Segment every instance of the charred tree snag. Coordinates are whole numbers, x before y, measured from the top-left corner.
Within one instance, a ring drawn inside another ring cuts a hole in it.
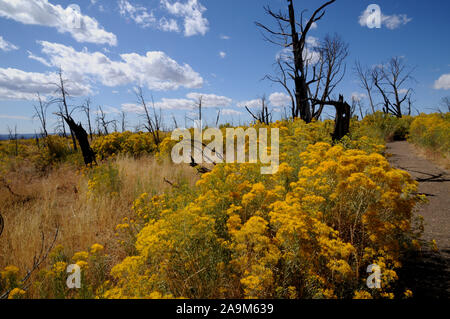
[[[334,104],[336,111],[335,127],[333,135],[332,134],[333,141],[338,141],[342,139],[342,138],[349,133],[351,114],[351,108],[349,104],[345,102],[341,94],[338,102]]]
[[[313,103],[315,103],[334,106],[336,110],[335,126],[334,131],[332,135],[333,141],[338,141],[342,139],[346,135],[349,133],[350,126],[351,112],[351,108],[349,104],[345,102],[343,96],[339,95],[339,101],[324,101],[312,99]]]
[[[323,18],[325,14],[325,9],[337,0],[331,0],[316,9],[305,25],[302,12],[299,19],[296,18],[293,0],[287,0],[288,8],[288,15],[281,12],[276,13],[268,7],[265,8],[267,14],[275,19],[278,26],[278,30],[274,30],[256,21],[256,25],[263,30],[265,39],[270,42],[279,45],[284,48],[291,50],[291,56],[288,61],[280,61],[282,77],[275,78],[275,82],[279,82],[286,88],[284,76],[288,73],[289,78],[294,82],[293,94],[289,93],[294,100],[292,114],[293,118],[299,117],[307,123],[311,122],[314,116],[311,106],[311,97],[309,85],[318,81],[318,79],[314,79],[310,81],[307,80],[308,72],[311,62],[306,53],[307,38],[308,33],[316,22]],[[287,92],[292,92],[288,88]]]
[[[90,146],[87,133],[84,129],[81,124],[76,124],[73,119],[69,116],[69,117],[64,116],[64,119],[70,128],[74,133],[81,149],[83,156],[85,164],[85,165],[89,165],[95,163],[96,163],[95,153],[94,152]]]

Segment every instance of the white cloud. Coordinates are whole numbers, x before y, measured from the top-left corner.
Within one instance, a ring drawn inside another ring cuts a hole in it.
[[[126,0],[119,0],[118,4],[119,6],[119,11],[120,15],[133,20],[137,24],[145,28],[149,27],[155,23],[156,19],[151,11],[150,14],[145,7],[139,6],[134,6]]]
[[[70,47],[62,44],[52,43],[45,41],[39,41],[42,47],[42,51],[48,58],[48,63],[56,67],[61,67],[68,78],[74,81],[89,83],[94,80],[100,81],[103,85],[111,87],[130,84],[136,84],[144,86],[152,90],[174,90],[180,87],[193,88],[200,88],[203,84],[203,78],[187,64],[181,65],[161,51],[148,51],[145,56],[136,53],[120,54],[122,60],[118,61],[114,61],[110,59],[102,52],[89,52],[86,48],[81,51],[77,51]]]
[[[410,18],[405,14],[384,15],[384,14],[380,12],[381,16],[381,24],[388,28],[388,29],[393,30],[412,21],[412,18]],[[371,12],[368,7],[364,12],[362,12],[359,18],[359,24],[364,27],[368,26],[368,21],[370,21]]]
[[[196,35],[200,34],[205,35],[209,28],[209,23],[207,19],[203,17],[203,12],[205,12],[206,8],[200,4],[198,0],[188,0],[183,3],[180,1],[176,1],[172,3],[168,0],[161,0],[161,4],[166,8],[169,13],[183,18],[184,22],[184,33],[187,37]]]
[[[229,105],[232,103],[232,99],[224,96],[220,96],[213,94],[189,93],[186,99],[175,99],[163,98],[159,101],[154,104],[156,109],[175,110],[192,110],[195,108],[199,98],[202,97],[202,107],[206,108],[213,107],[221,107]],[[126,103],[121,105],[124,111],[135,113],[143,113],[143,109],[142,106],[134,103]]]
[[[352,98],[352,100],[360,101],[366,97],[366,94],[357,92],[353,92],[351,96]]]
[[[222,59],[226,57],[227,54],[225,52],[221,51],[220,50],[219,55]]]
[[[312,48],[318,47],[320,44],[319,39],[317,37],[309,36],[308,36],[305,41],[308,46]]]
[[[49,67],[53,66],[48,62],[48,61],[41,57],[37,56],[34,55],[31,51],[27,51],[28,53],[28,58],[35,60]]]
[[[227,40],[231,39],[231,37],[227,35],[222,35],[219,37],[223,40]]]
[[[434,86],[434,88],[438,90],[441,89],[446,90],[450,90],[450,74],[443,74],[439,79],[435,81]]]
[[[5,40],[4,39],[1,35],[0,38],[0,50],[2,50],[6,52],[16,50],[17,50],[20,48],[15,45]]]
[[[175,19],[167,19],[164,17],[159,20],[159,29],[164,31],[171,32],[180,32],[178,24]]]
[[[134,103],[125,103],[121,105],[123,111],[133,113],[143,113],[143,111],[144,111],[142,106]]]
[[[244,101],[237,103],[238,108],[239,107],[243,107],[247,106],[249,108],[260,108],[262,104],[261,103],[261,99],[253,99],[255,100]]]
[[[384,23],[387,28],[391,30],[395,29],[402,25],[405,25],[412,20],[412,18],[408,18],[406,14],[399,14],[401,15],[382,16],[382,23]]]
[[[189,99],[172,99],[162,98],[160,102],[156,102],[155,104],[155,108],[158,109],[183,110],[192,110],[194,107],[194,101],[193,101]]]
[[[321,57],[320,52],[315,50],[320,44],[318,39],[314,37],[308,37],[306,41],[306,46],[303,53],[303,57],[305,61],[312,65],[319,62]],[[277,52],[275,59],[285,61],[293,61],[292,47],[287,47]]]
[[[199,98],[202,97],[202,106],[205,107],[221,107],[230,105],[232,103],[232,99],[229,98],[224,96],[219,96],[212,94],[190,93],[188,95],[187,93],[187,98],[192,99],[190,100],[198,101]]]
[[[279,92],[275,92],[277,93],[274,93],[269,96],[269,100],[272,106],[279,107],[287,106],[292,104],[290,96],[284,93]]]
[[[104,114],[116,114],[120,113],[120,110],[114,107],[108,106],[102,106],[102,110]],[[100,110],[95,111],[96,114],[100,114],[101,113]]]
[[[231,109],[223,109],[222,111],[221,109],[221,114],[224,115],[240,115],[244,114],[242,112]]]
[[[0,68],[0,99],[5,100],[35,100],[37,92],[43,95],[52,95],[57,88],[55,84],[59,81],[58,73],[43,73],[27,72],[12,68]],[[79,82],[69,81],[66,83],[67,89],[73,96],[79,96],[91,94],[92,92],[89,86]]]
[[[82,14],[77,5],[70,5],[65,9],[60,5],[53,5],[47,0],[0,0],[0,17],[11,19],[24,24],[46,26],[55,28],[61,33],[70,33],[75,40],[79,42],[84,42],[100,44],[108,44],[113,46],[117,45],[117,39],[114,34],[106,31],[100,26],[96,19],[90,17]]]

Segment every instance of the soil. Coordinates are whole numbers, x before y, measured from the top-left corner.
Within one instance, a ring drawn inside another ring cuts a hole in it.
[[[400,286],[412,290],[416,298],[450,298],[450,172],[442,168],[420,155],[414,147],[405,141],[387,143],[387,151],[390,155],[389,160],[394,167],[407,171],[419,182],[419,193],[427,195],[428,203],[416,207],[415,214],[423,216],[425,227],[423,237],[424,244],[421,252],[409,255],[403,262],[403,266],[399,274]],[[436,240],[438,251],[426,246],[432,240]]]

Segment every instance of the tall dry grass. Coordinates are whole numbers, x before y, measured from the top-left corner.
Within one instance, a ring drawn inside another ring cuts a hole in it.
[[[171,186],[163,178],[173,182],[185,181],[194,184],[198,178],[195,171],[187,165],[175,165],[169,162],[160,162],[153,158],[145,157],[138,159],[122,157],[112,161],[119,172],[119,177],[122,188],[116,196],[102,196],[94,199],[88,193],[88,177],[72,166],[62,166],[43,177],[33,173],[25,167],[20,170],[10,173],[4,178],[11,191],[4,185],[0,186],[0,209],[5,221],[5,229],[0,238],[0,269],[8,265],[14,265],[22,269],[27,269],[32,265],[34,255],[41,249],[41,233],[45,235],[46,243],[50,242],[57,226],[59,227],[59,234],[55,245],[62,245],[68,254],[88,248],[94,243],[101,243],[113,259],[122,258],[124,253],[114,239],[115,227],[125,217],[131,217],[131,207],[134,200],[142,193],[157,194],[170,190]]]

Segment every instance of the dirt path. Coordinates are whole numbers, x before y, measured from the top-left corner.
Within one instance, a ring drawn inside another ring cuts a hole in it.
[[[402,285],[413,290],[416,297],[450,298],[450,173],[424,158],[418,155],[414,148],[405,141],[388,143],[386,151],[392,155],[389,159],[394,167],[408,171],[419,183],[419,192],[427,195],[429,202],[417,208],[416,213],[424,217],[425,229],[423,239],[427,241],[436,240],[439,252],[434,252],[426,248],[420,255],[410,256],[404,263],[404,268],[399,275]]]

